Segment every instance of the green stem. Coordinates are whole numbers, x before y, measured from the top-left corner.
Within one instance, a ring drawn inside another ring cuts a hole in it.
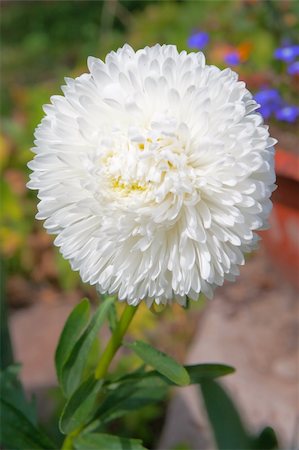
[[[73,439],[81,432],[82,428],[78,428],[78,429],[66,436],[66,437],[63,442],[63,444],[61,448],[61,450],[73,450]]]
[[[114,331],[111,336],[107,346],[104,351],[97,367],[95,371],[95,378],[100,379],[104,377],[115,354],[121,345],[123,337],[127,330],[138,308],[127,304]],[[61,450],[73,450],[73,439],[81,432],[84,427],[81,426],[65,437]]]
[[[95,371],[95,378],[99,379],[104,377],[115,354],[121,345],[122,339],[128,328],[137,310],[137,307],[127,305],[124,310],[116,327],[111,337]]]

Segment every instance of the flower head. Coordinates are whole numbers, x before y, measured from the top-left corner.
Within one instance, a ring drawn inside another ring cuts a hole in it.
[[[240,64],[240,56],[238,52],[236,51],[231,51],[225,55],[224,60],[227,64],[232,65],[232,66]]]
[[[274,57],[279,60],[289,63],[295,60],[298,55],[299,57],[299,45],[288,45],[278,48],[274,51]]]
[[[200,50],[206,47],[206,46],[209,42],[209,37],[208,33],[202,31],[198,31],[194,33],[190,35],[190,36],[188,39],[188,45],[190,48]]]
[[[282,103],[282,99],[279,93],[276,89],[270,88],[266,88],[257,92],[254,96],[255,102],[259,103],[260,107],[259,111],[262,115],[266,119],[270,117],[277,109],[281,107]]]
[[[275,115],[278,120],[287,122],[292,123],[296,122],[296,121],[299,116],[299,107],[292,105],[284,105],[276,111]]]
[[[287,71],[288,74],[293,76],[295,75],[299,75],[299,61],[296,61],[292,63],[288,66]]]
[[[32,170],[30,188],[39,190],[38,219],[45,219],[45,227],[51,233],[57,234],[55,241],[64,257],[70,260],[72,268],[79,271],[83,281],[94,284],[100,292],[118,293],[119,299],[134,305],[145,299],[148,304],[176,301],[184,305],[187,296],[197,300],[200,291],[210,297],[215,287],[235,278],[239,271],[238,266],[244,263],[243,253],[254,248],[258,239],[254,231],[265,227],[271,206],[270,195],[274,188],[273,149],[274,139],[270,138],[260,114],[255,112],[258,106],[245,86],[230,69],[222,70],[205,64],[203,53],[179,53],[174,45],[147,47],[136,52],[126,44],[116,52],[109,53],[104,62],[95,58],[88,58],[89,72],[75,79],[67,79],[63,88],[64,96],[51,97],[52,104],[44,107],[46,115],[35,132],[35,159],[28,164]]]

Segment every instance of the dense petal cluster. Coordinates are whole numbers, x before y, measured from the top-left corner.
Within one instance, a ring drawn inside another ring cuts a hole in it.
[[[211,298],[215,286],[222,285],[225,279],[232,281],[239,272],[238,266],[244,263],[244,253],[253,249],[258,239],[254,231],[265,227],[271,206],[270,196],[274,188],[273,147],[275,140],[271,138],[260,114],[255,111],[259,106],[234,72],[207,65],[202,53],[178,53],[176,47],[168,45],[147,47],[136,52],[126,44],[116,52],[109,53],[104,62],[92,57],[87,60],[90,73],[68,80],[63,88],[64,96],[52,96],[50,105],[44,107],[46,115],[36,130],[35,157],[29,165],[33,172],[28,186],[39,191],[38,219],[42,219],[47,230],[57,235],[55,243],[74,270],[79,270],[83,281],[94,284],[100,292],[117,293],[120,299],[134,305],[144,300],[149,304],[176,301],[184,305],[186,298],[197,299],[200,291]]]

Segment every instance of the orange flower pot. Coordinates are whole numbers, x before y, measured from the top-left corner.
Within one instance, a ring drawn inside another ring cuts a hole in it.
[[[287,151],[282,148],[277,148],[276,153],[275,162],[276,166],[277,182],[278,188],[273,194],[273,209],[270,219],[271,228],[265,232],[261,233],[265,247],[273,262],[284,276],[288,280],[299,288],[299,190],[299,154]]]

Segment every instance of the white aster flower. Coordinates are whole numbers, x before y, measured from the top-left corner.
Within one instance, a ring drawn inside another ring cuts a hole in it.
[[[28,165],[33,172],[28,186],[39,191],[38,219],[46,219],[44,225],[49,233],[57,234],[55,242],[64,257],[69,260],[73,269],[79,271],[83,281],[95,285],[101,293],[118,294],[119,299],[136,306],[143,299],[149,304],[176,301],[184,305],[186,298],[197,299],[201,291],[210,298],[216,285],[222,285],[225,279],[233,281],[244,261],[243,253],[253,249],[258,239],[254,231],[265,227],[271,207],[270,196],[274,188],[273,147],[275,140],[271,138],[260,114],[255,112],[258,106],[235,72],[206,65],[203,53],[179,53],[173,45],[147,47],[136,52],[126,44],[116,52],[109,53],[104,62],[91,56],[88,60],[89,73],[74,79],[67,78],[62,90],[65,96],[52,96],[50,105],[44,107],[46,115],[35,131],[35,159]]]

